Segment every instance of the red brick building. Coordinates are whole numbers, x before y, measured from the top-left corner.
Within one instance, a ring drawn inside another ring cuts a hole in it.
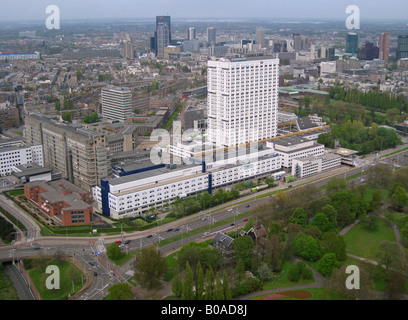
[[[48,214],[55,221],[65,226],[72,225],[85,225],[91,223],[91,215],[93,211],[93,208],[90,204],[90,194],[65,180],[56,180],[54,181],[37,181],[26,183],[24,187],[25,197],[39,206],[41,210]]]

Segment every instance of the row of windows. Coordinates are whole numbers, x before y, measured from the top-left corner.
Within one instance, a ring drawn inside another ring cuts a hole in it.
[[[74,224],[77,223],[84,223],[85,222],[84,219],[79,219],[81,220],[72,220],[70,221]]]

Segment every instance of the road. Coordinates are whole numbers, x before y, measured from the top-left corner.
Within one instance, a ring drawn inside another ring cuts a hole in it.
[[[20,299],[21,300],[35,300],[35,299],[31,291],[26,284],[24,277],[21,274],[15,265],[11,263],[5,263],[4,266],[5,271],[12,281]]]
[[[20,231],[21,239],[20,243],[32,241],[41,237],[41,232],[40,228],[34,219],[25,213],[12,201],[6,197],[2,194],[0,194],[0,206],[2,207],[19,221],[24,226],[27,231],[25,232]],[[15,227],[19,228],[19,224]]]

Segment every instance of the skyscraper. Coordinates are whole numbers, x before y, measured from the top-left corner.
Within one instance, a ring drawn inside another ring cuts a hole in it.
[[[127,34],[126,37],[124,44],[123,51],[123,57],[127,59],[134,59],[134,48],[131,41],[129,34]]]
[[[188,40],[195,40],[196,38],[196,29],[194,27],[190,27],[188,31]]]
[[[346,37],[346,53],[349,53],[355,55],[358,53],[358,35],[355,33],[348,33]]]
[[[260,45],[262,49],[264,46],[265,48],[265,30],[263,29],[257,29],[256,32],[255,43]]]
[[[396,57],[399,60],[403,58],[408,58],[408,35],[399,35],[398,37],[398,41]]]
[[[211,45],[215,45],[216,43],[216,29],[214,27],[211,27],[207,28],[207,42]]]
[[[170,16],[157,16],[156,19],[156,35],[155,33],[156,41],[156,56],[159,57],[163,57],[164,55],[164,47],[168,46],[171,42],[171,27]]]
[[[296,52],[302,50],[303,46],[303,40],[301,36],[299,35],[301,34],[293,34],[293,37],[294,49]]]
[[[387,61],[388,59],[388,39],[390,35],[390,33],[381,33],[379,37],[379,59],[382,60]]]
[[[103,117],[109,120],[115,121],[126,122],[127,118],[131,116],[132,112],[132,94],[130,89],[126,88],[111,86],[103,87],[101,91],[102,101],[102,113]]]
[[[277,136],[277,118],[279,71],[279,59],[265,56],[251,56],[238,58],[222,59],[215,61],[208,61],[208,75],[207,79],[208,101],[208,139],[217,145],[230,147],[245,143],[255,142],[259,140]]]
[[[379,48],[375,46],[374,45],[374,44],[370,42],[366,42],[365,46],[359,49],[358,52],[358,59],[363,60],[371,60],[378,59],[379,55]]]
[[[107,146],[107,139],[105,134],[93,131],[67,123],[63,123],[58,120],[59,116],[52,116],[41,114],[38,110],[25,115],[25,122],[24,135],[29,142],[34,145],[43,145],[44,163],[45,166],[62,173],[62,177],[82,188],[88,191],[94,186],[99,184],[101,179],[107,178],[111,172],[109,153]]]

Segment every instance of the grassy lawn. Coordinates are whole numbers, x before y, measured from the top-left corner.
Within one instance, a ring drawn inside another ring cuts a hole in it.
[[[164,276],[164,280],[168,282],[172,280],[176,274],[177,273],[178,265],[178,261],[177,259],[179,252],[176,252],[172,254],[167,256],[165,259],[168,267],[166,274]]]
[[[315,282],[314,279],[309,280],[305,280],[301,278],[299,281],[295,282],[289,280],[288,277],[289,270],[294,264],[288,261],[285,261],[282,266],[282,269],[278,276],[273,280],[265,282],[263,288],[265,290],[288,287],[297,285],[301,285]]]
[[[347,253],[366,258],[374,260],[376,259],[376,254],[379,245],[382,241],[386,240],[390,241],[395,242],[395,236],[393,231],[388,225],[385,219],[379,217],[379,227],[377,231],[370,231],[366,230],[359,224],[355,226],[348,232],[344,235],[344,239],[347,245]]]
[[[366,186],[366,191],[364,197],[368,205],[371,202],[372,198],[373,190],[374,192],[375,188]],[[392,192],[388,189],[382,188],[380,189],[382,193],[383,201],[388,200],[390,197],[390,193]]]
[[[3,264],[0,264],[0,301],[9,300],[19,300],[19,297],[17,292],[13,284],[13,283],[7,274],[6,273]]]
[[[83,276],[82,271],[78,269],[75,265],[70,262],[66,261],[62,261],[58,264],[55,260],[48,260],[45,266],[40,267],[33,262],[29,264],[32,266],[28,271],[29,275],[43,300],[64,300],[68,298],[68,295],[78,291],[82,286],[82,275],[85,282],[85,276]],[[47,274],[45,271],[45,268],[50,265],[55,265],[59,267],[60,275],[60,289],[46,289],[46,282],[47,278],[54,274],[52,272]]]

